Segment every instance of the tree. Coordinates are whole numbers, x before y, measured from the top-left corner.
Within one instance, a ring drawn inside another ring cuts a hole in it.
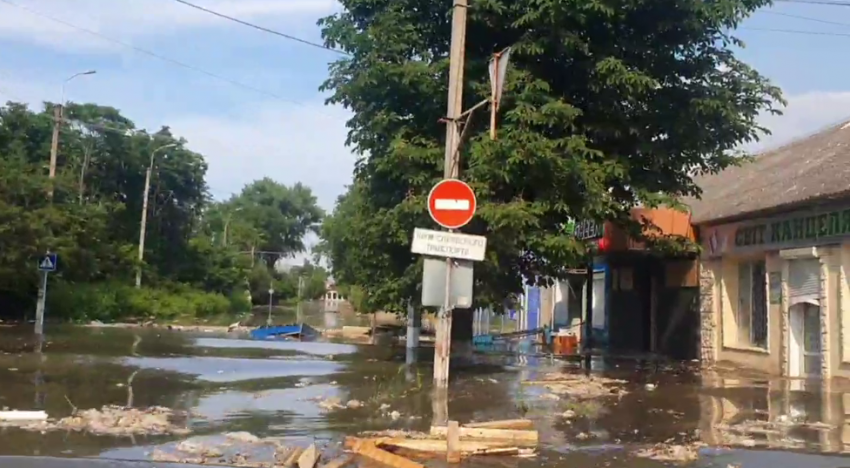
[[[221,216],[230,220],[228,237],[233,242],[241,243],[245,247],[270,252],[278,252],[283,256],[289,256],[305,251],[303,239],[308,232],[314,232],[324,214],[310,188],[296,182],[291,188],[267,178],[263,178],[245,186],[240,194],[234,196],[218,208],[225,214]]]
[[[132,121],[110,106],[68,103],[60,133],[56,180],[47,179],[53,125],[52,104],[46,103],[41,111],[33,111],[23,104],[9,103],[0,107],[0,314],[18,317],[32,311],[38,280],[34,262],[49,249],[60,254],[60,270],[52,275],[54,310],[64,309],[67,318],[119,318],[117,314],[155,314],[193,314],[215,315],[231,306],[234,310],[244,304],[252,261],[241,249],[245,245],[263,246],[266,238],[288,252],[304,250],[299,238],[322,216],[309,189],[298,184],[290,189],[267,179],[251,185],[244,198],[237,197],[247,216],[236,216],[232,206],[211,201],[204,178],[207,167],[203,156],[186,148],[187,142],[164,127],[152,134],[137,129]],[[136,262],[146,172],[154,151],[168,145],[168,149],[156,152],[151,180],[144,266],[146,290],[136,291],[131,285]],[[232,220],[231,230],[237,242],[227,242],[222,234],[226,223]],[[55,190],[52,201],[46,196],[50,186]],[[294,285],[288,295],[295,297]]]
[[[774,103],[782,102],[780,91],[734,55],[731,47],[740,44],[731,33],[742,20],[770,0],[731,0],[723,2],[657,0],[607,1],[542,0],[533,2],[480,0],[470,9],[466,45],[464,109],[489,97],[487,63],[493,53],[512,46],[511,64],[500,111],[499,140],[489,141],[486,119],[473,120],[461,156],[461,177],[472,185],[480,202],[477,217],[464,231],[488,236],[488,259],[476,265],[476,299],[493,303],[520,289],[523,281],[541,282],[560,277],[585,258],[585,246],[561,230],[561,224],[568,218],[627,222],[629,209],[638,204],[652,205],[699,193],[693,174],[718,171],[737,162],[735,148],[766,131],[755,122],[760,112],[775,112]],[[352,56],[335,61],[323,89],[332,92],[329,102],[351,109],[349,142],[359,155],[355,183],[335,211],[325,232],[326,249],[331,253],[334,276],[365,289],[374,307],[403,311],[407,299],[416,299],[420,270],[408,247],[414,226],[435,227],[425,213],[425,196],[442,173],[445,126],[437,124],[444,116],[451,25],[449,2],[435,0],[342,0],[343,11],[320,21],[326,45],[346,51]],[[342,252],[357,245],[359,252]]]

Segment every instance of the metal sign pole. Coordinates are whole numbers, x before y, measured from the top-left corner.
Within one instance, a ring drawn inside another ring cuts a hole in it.
[[[48,271],[40,271],[41,276],[37,299],[37,304],[35,324],[35,335],[42,335],[43,333],[44,318],[46,306]]]

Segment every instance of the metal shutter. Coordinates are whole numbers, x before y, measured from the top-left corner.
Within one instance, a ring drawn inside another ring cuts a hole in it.
[[[820,263],[819,259],[804,259],[800,260],[790,260],[789,265],[788,292],[789,296],[789,305],[807,302],[815,304],[819,304],[820,296]]]

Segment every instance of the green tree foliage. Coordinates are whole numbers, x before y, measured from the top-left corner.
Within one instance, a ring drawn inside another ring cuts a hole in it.
[[[248,307],[246,292],[252,260],[245,247],[274,248],[289,255],[305,250],[299,238],[322,216],[309,189],[298,184],[290,188],[266,179],[247,186],[243,194],[226,203],[211,202],[205,181],[207,166],[203,156],[187,149],[186,143],[165,127],[152,134],[142,131],[116,109],[92,104],[68,104],[61,129],[56,178],[52,183],[47,176],[53,123],[51,103],[38,112],[11,101],[0,108],[0,309],[3,315],[20,316],[33,310],[38,280],[36,259],[50,249],[60,255],[60,270],[51,276],[50,312],[52,317],[101,320],[154,316],[171,319],[191,314],[205,318]],[[136,264],[145,175],[152,157],[155,153],[149,202],[144,269],[144,289],[131,288]],[[225,219],[232,219],[233,244],[223,237]],[[53,186],[53,201],[46,195]]]
[[[497,302],[520,289],[523,279],[534,282],[561,276],[585,257],[585,247],[559,228],[567,218],[626,221],[629,209],[640,203],[650,205],[686,195],[700,195],[691,177],[697,173],[718,171],[736,162],[735,147],[757,138],[762,130],[755,121],[760,112],[774,112],[774,104],[782,101],[780,91],[734,55],[732,47],[739,44],[731,32],[746,17],[770,0],[685,1],[659,0],[549,0],[531,1],[479,0],[469,7],[464,89],[464,109],[489,97],[488,62],[493,53],[512,46],[509,74],[499,113],[499,139],[490,141],[487,118],[472,119],[461,155],[461,177],[472,185],[480,202],[476,218],[464,231],[488,236],[488,260],[476,264],[476,295],[479,301]],[[321,21],[326,45],[351,53],[333,64],[324,88],[333,93],[328,102],[343,105],[355,113],[349,123],[349,142],[361,157],[356,167],[356,182],[340,201],[324,232],[325,248],[339,282],[363,287],[372,306],[401,311],[408,298],[416,299],[421,268],[408,248],[414,226],[436,227],[426,214],[425,197],[443,172],[445,126],[437,122],[445,116],[450,35],[450,2],[438,0],[341,0],[342,11]]]

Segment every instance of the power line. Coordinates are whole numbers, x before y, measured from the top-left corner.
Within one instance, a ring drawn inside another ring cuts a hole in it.
[[[349,53],[320,44],[313,42],[272,29],[249,22],[209,9],[184,0],[173,0],[176,2],[198,10],[251,28],[277,36],[294,41],[317,48],[333,52],[341,55],[352,56]]]
[[[831,0],[776,0],[774,1],[785,3],[808,4],[815,5],[838,6],[850,7],[850,2],[845,1]]]
[[[164,62],[190,70],[250,91],[276,99],[285,102],[287,102],[307,107],[304,103],[286,98],[277,94],[200,68],[139,47],[135,46],[84,27],[78,26],[66,21],[46,14],[8,0],[0,0],[0,2],[23,10],[31,14],[82,32],[86,33],[104,40],[127,48],[144,55],[155,58]]]
[[[850,37],[850,33],[825,32],[817,31],[794,30],[771,28],[747,27],[743,27],[739,29],[746,30],[755,31],[772,32],[792,34],[824,36]]]
[[[846,27],[850,27],[850,23],[846,23],[827,20],[805,16],[772,11],[762,11],[760,13],[786,17],[791,18],[809,21],[825,24],[842,26]]]

